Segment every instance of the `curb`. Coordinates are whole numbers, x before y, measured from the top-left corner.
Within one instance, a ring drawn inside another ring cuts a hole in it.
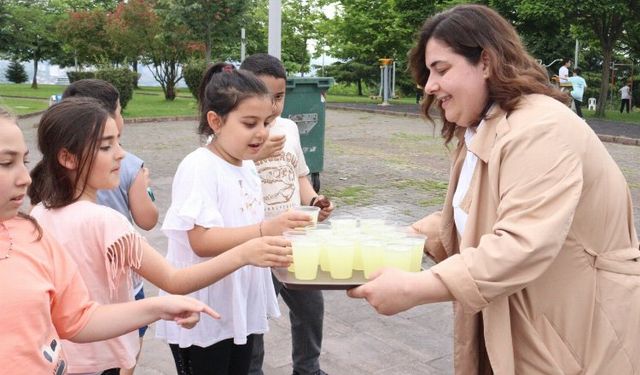
[[[331,104],[327,103],[326,108],[337,110],[355,111],[371,113],[375,113],[396,116],[405,117],[409,117],[422,118],[421,114],[402,112],[393,111],[385,110],[381,110],[366,108],[356,108],[347,106],[343,106],[338,104]],[[626,137],[624,136],[617,136],[602,134],[597,134],[599,139],[603,142],[625,145],[640,146],[640,139]]]
[[[198,120],[198,116],[191,115],[193,116],[174,116],[158,117],[136,118],[127,118],[124,120],[125,124],[138,123],[158,122],[173,121],[185,121]]]

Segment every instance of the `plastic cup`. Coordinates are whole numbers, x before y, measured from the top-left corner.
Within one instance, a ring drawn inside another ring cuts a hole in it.
[[[319,224],[314,228],[309,230],[308,235],[314,238],[319,242],[320,246],[320,267],[322,271],[329,272],[330,270],[330,265],[328,253],[328,248],[327,243],[331,236],[332,235],[331,226],[327,224]]]
[[[357,231],[357,227],[358,223],[357,219],[353,218],[345,218],[343,219],[332,219],[331,222],[332,229],[335,234],[341,234],[347,232],[352,232]]]
[[[298,240],[307,236],[307,232],[303,230],[293,230],[289,231],[284,231],[283,236],[287,239],[293,244],[293,242]],[[290,272],[295,272],[295,257],[291,265],[286,269]]]
[[[419,234],[407,234],[406,238],[403,240],[411,247],[412,251],[410,266],[410,272],[420,272],[421,268],[424,251],[424,247],[427,237],[423,235]]]
[[[311,216],[312,222],[313,223],[307,227],[314,227],[317,225],[319,212],[320,212],[320,208],[315,206],[301,206],[293,208],[296,211],[301,212]]]
[[[328,254],[330,266],[330,274],[333,279],[347,279],[351,278],[353,273],[354,247],[354,243],[351,239],[332,238],[331,237],[327,243],[328,249]]]
[[[379,230],[385,228],[385,221],[382,219],[360,219],[359,224],[361,232],[371,234],[377,233]]]
[[[398,242],[392,242],[387,245],[384,251],[384,265],[390,267],[397,268],[406,271],[410,271],[411,260],[412,256],[412,249],[411,245],[404,241]]]
[[[294,274],[296,279],[301,280],[314,280],[317,276],[320,253],[320,245],[312,236],[305,236],[292,241],[292,248],[293,256],[295,267]]]
[[[370,279],[372,273],[383,267],[384,263],[384,243],[380,241],[374,240],[366,240],[361,242],[361,252],[362,256],[363,266],[364,275],[366,279]]]

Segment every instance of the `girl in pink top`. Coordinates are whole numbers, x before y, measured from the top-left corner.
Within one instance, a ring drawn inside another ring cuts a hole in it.
[[[265,267],[289,265],[290,243],[281,237],[261,237],[246,242],[212,259],[189,268],[177,269],[172,266],[141,237],[121,214],[110,208],[96,204],[96,191],[100,189],[113,189],[119,182],[119,164],[125,154],[118,142],[119,134],[115,122],[95,100],[87,98],[69,98],[51,107],[42,117],[38,129],[38,146],[43,156],[32,172],[33,183],[28,192],[33,204],[37,204],[31,214],[71,253],[93,299],[104,304],[131,300],[130,272],[134,271],[169,293],[185,294],[206,287],[246,264]],[[65,350],[70,351],[69,373],[95,373],[116,368],[132,368],[139,345],[136,332],[98,343],[78,345],[65,342]]]
[[[216,317],[215,312],[201,302],[182,296],[159,297],[138,302],[102,306],[90,300],[86,287],[73,260],[33,218],[18,212],[31,181],[26,165],[28,152],[22,133],[14,120],[4,109],[0,108],[0,286],[0,300],[3,304],[0,312],[0,367],[5,374],[65,374],[68,367],[68,359],[59,339],[67,339],[77,342],[87,342],[115,337],[162,318],[173,320],[186,327],[192,327],[198,321],[201,310]]]

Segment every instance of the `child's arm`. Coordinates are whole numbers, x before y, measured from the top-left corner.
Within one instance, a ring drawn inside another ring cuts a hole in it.
[[[133,182],[129,189],[129,207],[134,221],[136,225],[145,230],[151,230],[157,224],[158,218],[158,210],[148,193],[147,189],[149,186],[149,171],[147,167],[142,167]]]
[[[334,209],[333,203],[329,201],[326,197],[317,194],[313,188],[308,176],[301,176],[297,179],[299,180],[300,191],[301,205],[314,205],[320,207],[321,211],[319,212],[318,221],[322,222],[328,218],[331,214]],[[320,203],[321,202],[323,203],[328,202],[328,204],[316,204],[316,202]]]
[[[206,287],[218,281],[241,267],[249,264],[261,267],[287,267],[290,263],[291,250],[289,241],[281,237],[262,237],[253,239],[231,249],[213,258],[190,267],[179,269],[174,267],[145,241],[141,243],[143,252],[141,265],[137,272],[146,279],[158,287],[172,294],[186,294]]]
[[[206,228],[196,225],[193,229],[188,232],[188,236],[190,244],[193,250],[198,256],[203,257],[217,256],[232,248],[241,244],[249,240],[265,236],[272,236],[281,235],[284,231],[307,226],[311,224],[311,219],[309,215],[303,213],[292,211],[287,211],[271,219],[265,220],[263,222],[249,226],[232,228],[228,227],[216,227]]]
[[[168,320],[173,320],[184,328],[191,328],[196,325],[199,320],[199,313],[203,312],[218,320],[220,316],[208,306],[201,302],[189,297],[179,296],[148,297],[139,301],[101,306],[97,307],[85,327],[74,336],[70,338],[71,341],[81,343],[104,340],[122,335],[161,319]]]

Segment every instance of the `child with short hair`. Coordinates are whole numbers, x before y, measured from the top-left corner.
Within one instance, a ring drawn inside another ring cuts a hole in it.
[[[260,179],[252,160],[260,151],[268,137],[270,124],[274,118],[272,95],[262,82],[250,72],[239,70],[216,74],[212,67],[205,73],[199,92],[200,119],[198,132],[203,139],[213,136],[211,142],[187,155],[177,168],[172,187],[172,201],[162,228],[168,238],[168,260],[179,268],[199,263],[205,257],[218,257],[237,244],[266,235],[278,235],[287,230],[312,224],[309,215],[297,212],[288,212],[265,220]],[[268,330],[268,317],[280,316],[272,282],[270,270],[246,266],[199,292],[194,296],[201,301],[219,308],[223,317],[220,321],[206,320],[194,330],[187,332],[169,322],[157,326],[157,336],[166,340],[170,344],[179,375],[202,375],[219,374],[242,375],[248,372],[254,337]]]
[[[309,172],[302,149],[297,125],[291,120],[280,117],[283,110],[286,91],[286,72],[280,60],[268,54],[254,54],[244,60],[240,68],[253,72],[270,90],[276,101],[276,118],[271,129],[285,134],[284,149],[276,155],[258,154],[256,165],[261,178],[266,212],[266,216],[270,217],[302,205],[318,205],[321,209],[318,221],[324,221],[333,211],[333,205],[326,197],[316,194],[308,178]],[[292,342],[293,373],[303,375],[321,375],[325,373],[320,369],[319,358],[321,350],[324,307],[322,291],[301,291],[285,289],[274,276],[273,280],[277,293],[281,294],[290,311]],[[251,369],[252,374],[262,374],[262,366],[264,355],[263,336],[254,339],[254,352]]]
[[[144,165],[144,161],[130,152],[125,152],[125,156],[120,163],[120,183],[116,188],[107,190],[98,190],[97,195],[97,203],[114,209],[122,214],[132,223],[145,230],[151,230],[157,224],[158,216],[158,210],[153,201],[150,188],[149,171]],[[115,121],[121,135],[124,128],[124,120],[121,113],[120,95],[117,89],[109,82],[98,79],[83,79],[71,83],[63,93],[62,98],[79,97],[87,97],[96,99]],[[142,278],[134,272],[132,276],[134,299],[139,300],[145,297]],[[142,346],[144,335],[148,327],[139,328],[140,346]],[[121,369],[121,375],[133,375],[133,369]]]
[[[149,245],[120,213],[110,208],[96,204],[97,190],[113,189],[119,182],[119,169],[124,153],[118,142],[119,133],[115,122],[96,100],[86,98],[69,98],[49,108],[43,115],[38,126],[38,146],[43,158],[31,172],[33,182],[28,191],[29,196],[36,205],[32,212],[42,226],[67,248],[77,264],[81,275],[88,287],[92,299],[105,304],[132,301],[130,273],[135,272],[159,287],[172,293],[185,294],[201,289],[247,264],[265,267],[289,264],[289,242],[280,237],[265,237],[246,242],[223,254],[188,268],[176,269]],[[80,345],[64,342],[65,349],[69,354],[69,373],[94,373],[117,368],[133,368],[139,347],[138,334],[133,333],[97,343]]]
[[[159,319],[171,319],[186,327],[193,326],[199,319],[199,311],[218,318],[218,314],[205,305],[188,297],[174,296],[150,298],[144,301],[102,306],[90,299],[89,294],[75,263],[66,251],[31,217],[18,211],[23,201],[31,180],[27,166],[29,151],[14,117],[0,106],[0,282],[3,286],[0,290],[1,309],[0,318],[4,323],[0,325],[0,368],[6,374],[64,374],[68,368],[68,356],[60,340],[65,339],[80,343],[106,339],[124,334]]]

